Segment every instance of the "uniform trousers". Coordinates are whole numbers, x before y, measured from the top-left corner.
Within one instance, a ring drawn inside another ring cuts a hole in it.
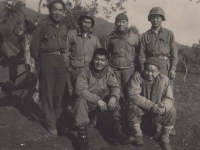
[[[173,126],[175,125],[176,117],[176,110],[175,106],[171,106],[173,107],[168,111],[166,112],[162,115],[155,115],[150,112],[146,111],[143,110],[136,105],[132,103],[128,103],[126,107],[126,111],[127,119],[129,125],[140,124],[142,121],[141,117],[144,115],[149,115],[151,117],[152,121],[152,123],[156,125],[160,123],[161,125],[166,126]]]
[[[126,101],[126,97],[127,93],[126,95],[127,88],[126,90],[127,84],[127,83],[130,77],[135,71],[134,67],[130,67],[132,68],[120,69],[116,68],[112,68],[114,73],[115,73],[115,75],[119,84],[121,88],[121,92],[122,92],[121,94],[123,98],[123,102],[125,98]],[[121,106],[121,100],[120,102],[120,106],[122,107],[124,106]]]
[[[56,130],[57,128],[56,124],[62,112],[62,99],[66,82],[67,78],[67,72],[65,66],[64,58],[62,54],[60,55],[44,53],[41,55],[40,64],[40,77],[41,97],[45,116],[45,120],[47,127],[48,130]]]
[[[77,98],[76,101],[74,109],[75,121],[76,126],[78,126],[87,125],[90,121],[88,113],[97,110],[97,104],[93,104],[82,98]],[[114,110],[112,111],[111,111],[113,119],[115,120],[119,120],[120,116],[119,109],[119,105],[118,102]],[[106,98],[103,99],[105,100],[103,101],[108,102],[108,99]]]

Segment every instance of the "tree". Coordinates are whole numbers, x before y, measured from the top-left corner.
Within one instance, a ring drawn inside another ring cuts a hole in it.
[[[125,9],[123,6],[124,3],[128,1],[126,0],[90,0],[90,4],[85,4],[80,0],[66,0],[63,2],[65,2],[67,10],[66,11],[66,16],[64,20],[70,30],[70,28],[75,28],[79,25],[77,25],[77,21],[78,17],[82,14],[86,14],[92,16],[94,16],[99,13],[99,8],[102,8],[106,16],[106,18],[109,18],[112,12],[120,11],[126,13]],[[51,2],[55,0],[46,0],[46,4],[43,5],[43,7],[46,7],[50,1]],[[104,5],[99,6],[101,1]]]
[[[196,3],[200,3],[200,0],[196,0]],[[189,0],[191,1],[193,0]]]

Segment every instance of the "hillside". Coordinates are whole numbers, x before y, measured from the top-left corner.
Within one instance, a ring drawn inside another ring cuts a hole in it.
[[[103,35],[106,36],[112,31],[114,30],[114,23],[111,23],[104,19],[99,17],[98,17],[96,18],[95,19],[95,26],[93,30],[93,31],[98,37],[102,37]]]

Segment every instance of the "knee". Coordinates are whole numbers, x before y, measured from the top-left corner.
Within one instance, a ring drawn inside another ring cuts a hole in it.
[[[176,117],[176,108],[174,106],[165,114],[169,114],[168,115]]]
[[[130,102],[126,108],[127,115],[128,114],[134,115],[132,114],[136,115],[139,115],[140,116],[144,114],[144,111],[136,105],[134,104],[130,104]]]
[[[75,105],[74,109],[78,109],[83,107],[87,105],[87,101],[86,100],[82,98],[79,98],[75,100],[76,102],[75,101]]]

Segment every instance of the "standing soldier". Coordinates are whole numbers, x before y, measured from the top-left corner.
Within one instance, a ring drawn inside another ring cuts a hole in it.
[[[114,31],[110,34],[106,43],[107,50],[109,51],[111,57],[110,60],[110,66],[112,67],[117,79],[119,84],[121,88],[122,95],[124,95],[125,97],[126,85],[128,80],[130,76],[134,73],[135,69],[136,61],[136,50],[138,46],[139,40],[139,36],[128,29],[128,18],[126,14],[122,13],[121,13],[116,16],[115,20],[116,30]]]
[[[162,61],[163,66],[160,71],[161,71],[161,73],[169,77],[171,81],[175,77],[176,73],[176,67],[178,59],[176,46],[175,39],[173,34],[171,30],[166,29],[161,26],[162,21],[165,21],[165,15],[163,9],[159,7],[155,7],[150,10],[148,18],[148,21],[150,21],[152,25],[151,29],[146,32],[142,35],[140,52],[139,56],[139,60],[141,72],[144,68],[144,63],[146,59],[153,56],[156,57]]]
[[[66,40],[67,30],[65,25],[60,22],[64,14],[65,10],[65,3],[61,0],[55,0],[48,4],[49,14],[47,19],[43,20],[37,27],[33,35],[32,43],[30,48],[32,57],[39,63],[39,65],[41,96],[44,112],[45,117],[46,127],[51,136],[56,136],[59,129],[58,120],[62,112],[61,101],[62,103],[62,98],[66,81],[66,67],[64,59],[64,55],[66,55]]]
[[[75,84],[76,75],[79,69],[80,68],[87,67],[92,59],[93,53],[96,48],[100,48],[101,46],[98,37],[94,35],[91,31],[92,27],[94,27],[95,23],[93,18],[91,16],[87,15],[81,15],[78,19],[78,21],[79,29],[69,31],[67,37],[67,45],[69,53],[70,53],[69,58],[69,63],[70,73],[72,85],[73,89]]]

